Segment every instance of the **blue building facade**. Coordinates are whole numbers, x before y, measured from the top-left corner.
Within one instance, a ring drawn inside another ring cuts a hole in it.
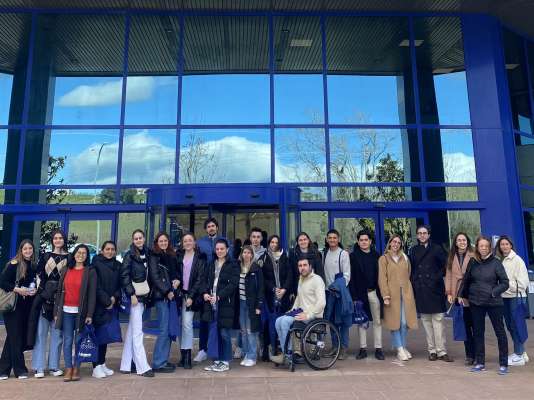
[[[455,232],[466,231],[472,239],[479,233],[512,236],[519,251],[533,262],[534,184],[532,178],[534,42],[490,13],[465,13],[461,11],[383,11],[273,6],[222,7],[162,7],[146,4],[139,9],[73,2],[69,7],[19,8],[0,8],[0,94],[1,258],[6,261],[22,238],[30,238],[46,249],[51,229],[59,227],[68,232],[70,245],[85,241],[96,248],[110,237],[125,251],[134,228],[145,228],[151,237],[161,228],[170,232],[175,244],[186,229],[201,235],[205,217],[218,217],[223,233],[231,239],[244,239],[252,225],[281,236],[285,246],[291,246],[298,231],[307,231],[320,245],[328,228],[340,229],[345,247],[354,243],[355,233],[363,227],[373,230],[380,250],[392,232],[401,233],[408,243],[414,241],[416,224],[431,223],[434,239],[447,246]]]

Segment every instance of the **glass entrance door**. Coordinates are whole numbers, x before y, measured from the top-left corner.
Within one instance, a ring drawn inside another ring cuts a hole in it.
[[[95,214],[90,213],[86,214],[71,214],[67,215],[66,232],[68,238],[68,242],[69,251],[73,249],[77,244],[84,243],[89,247],[91,259],[98,253],[103,242],[112,238],[112,233],[115,232],[115,219],[113,214]]]
[[[388,241],[392,234],[396,233],[401,235],[406,249],[415,244],[416,238],[416,230],[417,226],[428,222],[426,213],[422,212],[343,212],[341,213],[333,213],[333,216],[331,225],[340,232],[341,238],[344,248],[350,251],[355,243],[357,234],[360,230],[365,229],[369,230],[373,236],[375,246],[378,252],[383,252]]]
[[[65,216],[61,214],[30,214],[26,215],[18,215],[13,218],[13,227],[11,237],[10,256],[16,254],[17,248],[20,242],[25,239],[31,239],[39,251],[47,251],[51,250],[50,246],[51,240],[51,232],[55,229],[64,229],[65,225]]]

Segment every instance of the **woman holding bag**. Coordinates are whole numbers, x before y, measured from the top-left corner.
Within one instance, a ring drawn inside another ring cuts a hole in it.
[[[468,265],[473,255],[473,248],[469,238],[464,232],[460,232],[455,235],[448,257],[446,272],[445,283],[447,299],[450,304],[457,304],[457,297],[459,289]],[[463,313],[463,318],[466,334],[466,340],[464,341],[465,355],[465,365],[469,366],[474,363],[475,355],[473,334],[474,335],[471,311],[467,302],[466,302],[462,309]]]
[[[152,367],[154,372],[169,373],[175,371],[175,365],[168,362],[171,346],[171,341],[169,331],[169,306],[175,302],[170,303],[175,297],[175,291],[180,284],[177,274],[177,263],[176,254],[170,244],[170,239],[167,233],[163,232],[159,232],[155,237],[153,247],[149,259],[149,275],[152,288],[152,298],[155,302],[159,324],[158,330],[159,332],[154,345]]]
[[[83,244],[76,246],[67,265],[68,268],[63,270],[60,279],[57,292],[54,311],[54,318],[57,329],[61,329],[63,333],[63,349],[65,365],[65,372],[64,381],[67,382],[80,380],[79,368],[80,364],[76,358],[73,363],[72,354],[72,347],[75,340],[76,332],[82,330],[85,325],[91,325],[96,303],[96,290],[97,278],[95,270],[89,264],[89,248]]]
[[[101,248],[101,253],[93,258],[92,263],[97,275],[96,300],[96,305],[94,314],[93,323],[96,329],[108,323],[114,318],[113,309],[117,304],[121,297],[120,274],[121,263],[116,260],[116,244],[112,241],[105,241]],[[99,344],[98,351],[98,361],[93,364],[93,372],[92,376],[96,378],[103,378],[113,375],[114,371],[108,368],[105,363],[106,359],[107,344]]]
[[[32,303],[33,297],[36,293],[35,284],[36,273],[35,268],[34,245],[30,240],[23,240],[20,244],[16,255],[4,268],[0,275],[0,288],[4,290],[6,294],[15,292],[15,310],[3,313],[3,317],[6,330],[6,337],[2,353],[0,359],[0,380],[8,379],[11,369],[17,379],[24,379],[28,378],[28,371],[25,365],[24,354],[26,339],[26,335],[28,316]]]
[[[509,287],[502,295],[504,306],[504,318],[506,326],[512,337],[514,352],[508,359],[509,366],[524,366],[528,359],[525,349],[524,343],[519,336],[518,329],[514,320],[514,314],[518,306],[519,302],[527,300],[527,293],[529,282],[529,278],[527,268],[522,258],[515,253],[513,243],[508,236],[501,236],[496,245],[496,254],[502,263],[509,280]]]
[[[180,345],[181,355],[179,366],[188,369],[192,369],[191,354],[193,343],[193,319],[195,311],[200,311],[199,304],[203,303],[202,294],[205,288],[206,270],[205,262],[198,249],[196,243],[196,239],[193,233],[187,232],[182,237],[182,251],[177,255],[178,263],[178,276],[182,278],[182,302],[181,306],[182,326]]]
[[[128,326],[124,343],[122,356],[121,360],[120,371],[127,374],[131,373],[132,361],[135,363],[136,373],[145,377],[154,377],[154,374],[148,363],[143,342],[142,318],[144,309],[144,304],[147,300],[150,292],[150,288],[148,282],[148,263],[149,251],[145,244],[145,235],[142,230],[138,229],[132,233],[132,243],[124,258],[120,273],[121,287],[131,299],[131,305]]]

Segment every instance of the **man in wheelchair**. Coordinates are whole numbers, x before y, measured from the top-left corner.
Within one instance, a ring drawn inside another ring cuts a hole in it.
[[[280,342],[283,351],[287,351],[291,350],[292,344],[290,339],[288,345],[288,349],[284,349],[284,345],[287,341],[287,336],[294,322],[297,321],[303,325],[315,319],[323,317],[323,313],[326,305],[325,290],[325,285],[322,278],[314,273],[309,259],[304,257],[298,260],[298,267],[300,275],[298,286],[297,295],[291,311],[277,318],[275,325]],[[271,355],[270,360],[277,364],[284,364],[285,355],[283,352],[279,355]]]

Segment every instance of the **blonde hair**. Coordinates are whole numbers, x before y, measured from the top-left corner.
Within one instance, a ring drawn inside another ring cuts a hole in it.
[[[384,252],[384,255],[386,255],[391,252],[391,242],[396,238],[398,238],[399,239],[401,243],[399,251],[399,255],[404,255],[403,246],[403,241],[402,237],[398,234],[393,234],[388,241]]]
[[[254,251],[251,245],[244,245],[239,256],[239,260],[241,269],[241,273],[247,274],[249,271],[253,262],[254,256]],[[245,250],[251,251],[252,259],[250,263],[251,264],[246,265],[243,258],[243,254]]]

